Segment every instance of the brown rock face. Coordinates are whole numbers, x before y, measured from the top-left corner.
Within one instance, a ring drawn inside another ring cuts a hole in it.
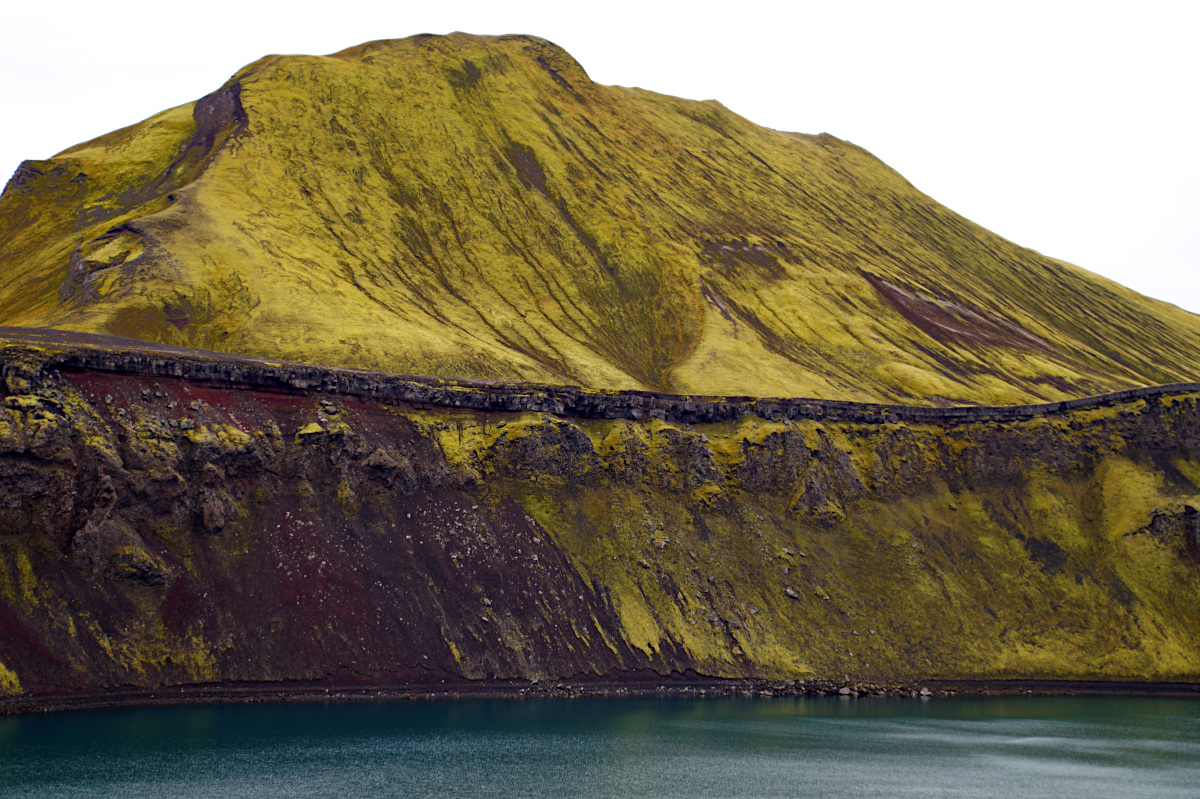
[[[994,679],[1197,680],[1200,616],[1193,601],[1200,586],[1200,391],[1195,387],[1160,388],[1047,407],[945,409],[596,392],[534,386],[448,383],[148,350],[42,349],[14,344],[4,351],[5,394],[0,412],[0,667],[14,701],[116,690],[244,686],[464,686],[567,679],[616,682],[675,677],[904,681],[921,678]]]

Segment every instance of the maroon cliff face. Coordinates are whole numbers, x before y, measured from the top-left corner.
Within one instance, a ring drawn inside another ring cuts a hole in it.
[[[111,346],[5,350],[0,432],[0,680],[15,702],[132,692],[143,698],[197,690],[276,692],[327,687],[454,690],[561,680],[630,683],[651,679],[868,679],[894,682],[926,676],[1180,679],[1182,672],[1138,639],[1136,630],[1159,624],[1177,647],[1200,648],[1200,614],[1159,597],[1192,595],[1200,583],[1200,530],[1189,469],[1200,451],[1200,412],[1188,387],[1146,389],[1092,400],[1013,408],[911,408],[800,400],[755,400],[589,392],[567,387],[473,384],[276,364],[140,345],[117,350]],[[1097,491],[1127,485],[1139,473],[1162,500],[1143,520],[1111,522]],[[1065,522],[1048,522],[1043,478],[1079,506]],[[1053,672],[1028,639],[1075,653]],[[1114,650],[1147,665],[1130,674],[1104,671]]]
[[[33,607],[27,619],[9,611],[4,618],[7,658],[22,663],[22,687],[36,694],[110,685],[151,686],[200,680],[430,685],[474,679],[631,672],[675,666],[621,645],[617,619],[602,589],[585,583],[546,533],[511,499],[493,498],[482,506],[478,488],[455,478],[429,440],[385,408],[353,399],[322,403],[302,395],[211,389],[176,381],[97,373],[73,373],[64,380],[88,399],[99,423],[114,429],[120,458],[91,463],[63,454],[56,467],[19,469],[7,461],[7,492],[29,504],[24,523],[40,530],[48,547],[30,554],[40,582],[56,585],[67,608]],[[162,628],[157,634],[177,651],[132,676],[105,644],[148,617]],[[58,627],[55,616],[79,606],[100,635]],[[189,640],[204,640],[211,655],[201,666],[187,660]],[[328,424],[325,429],[296,435],[314,415]],[[165,442],[183,442],[177,453],[163,453]]]

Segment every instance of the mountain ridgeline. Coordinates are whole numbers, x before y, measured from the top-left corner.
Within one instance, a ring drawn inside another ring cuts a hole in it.
[[[643,90],[596,85],[565,51],[537,37],[452,35],[369,43],[327,57],[271,56],[250,64],[208,96],[42,160],[22,163],[0,200],[0,323],[103,333],[248,355],[404,373],[700,394],[808,397],[935,404],[1036,402],[1196,378],[1200,354],[1200,318],[999,238],[945,209],[862,149],[828,135],[782,133],[754,125],[713,101],[687,101]]]

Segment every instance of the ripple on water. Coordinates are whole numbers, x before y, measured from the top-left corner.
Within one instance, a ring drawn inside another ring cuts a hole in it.
[[[0,719],[0,796],[83,799],[102,796],[231,798],[302,797],[733,797],[1048,797],[1195,798],[1200,780],[1200,701],[1133,698],[940,699],[935,701],[780,699],[620,700],[294,705],[121,710]]]

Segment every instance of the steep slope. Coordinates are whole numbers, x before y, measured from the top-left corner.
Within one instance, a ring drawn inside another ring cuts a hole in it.
[[[611,405],[554,407],[554,390],[456,386],[426,380],[422,403],[375,400],[390,377],[140,349],[74,350],[0,331],[0,488],[0,711],[36,701],[137,690],[159,699],[231,687],[250,697],[294,688],[528,686],[531,682],[718,678],[902,683],[933,678],[1200,681],[1200,385],[1035,408],[906,408],[874,421],[862,406],[792,402],[800,416],[758,408],[702,424],[682,420],[738,404],[659,396],[651,414],[631,413],[645,395],[594,394]]]
[[[807,136],[759,128],[712,101],[696,102],[594,83],[566,52],[538,38],[453,35],[371,43],[327,57],[271,56],[244,68],[216,93],[17,170],[0,200],[0,323],[107,333],[267,357],[412,373],[714,394],[1004,403],[1077,396],[1130,386],[1194,379],[1200,359],[1200,319],[1003,240],[943,208],[863,150],[827,135]]]

